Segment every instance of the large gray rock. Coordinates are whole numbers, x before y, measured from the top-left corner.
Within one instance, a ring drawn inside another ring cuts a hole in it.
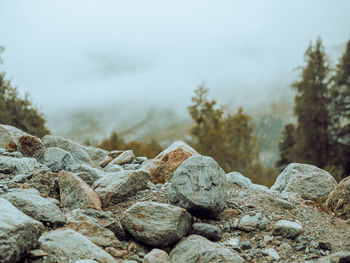
[[[8,201],[0,197],[0,263],[6,263],[17,262],[27,251],[35,247],[38,239],[41,234],[44,230],[44,226],[40,222],[33,219],[24,214],[14,206]]]
[[[3,198],[9,201],[21,211],[27,215],[35,219],[44,223],[48,222],[56,226],[63,225],[66,221],[65,217],[61,211],[53,201],[49,198],[41,197],[38,191],[34,189],[27,189],[15,188],[17,189],[12,189],[7,193],[1,196]]]
[[[71,171],[73,171],[76,167],[76,163],[73,157],[70,153],[65,150],[59,148],[53,147],[48,147],[46,151],[44,157],[43,164],[44,164],[50,168],[52,172],[58,172],[62,170]]]
[[[281,193],[286,192],[294,192],[300,194],[302,198],[314,201],[327,198],[328,194],[335,188],[337,184],[334,178],[326,171],[316,167],[316,166],[306,164],[292,163],[287,166],[284,170],[278,177],[275,183],[271,188],[272,191],[276,191]]]
[[[76,260],[88,259],[106,263],[113,262],[113,263],[117,261],[109,254],[99,247],[93,243],[87,238],[71,229],[63,229],[57,229],[43,234],[39,239],[40,248],[50,255],[56,257],[59,261],[56,262],[72,262]]]
[[[344,178],[337,186],[329,195],[327,200],[325,204],[328,209],[335,213],[335,215],[344,219],[350,219],[350,176]]]
[[[104,160],[109,156],[109,152],[105,150],[98,148],[90,146],[82,145],[80,145],[88,154],[92,160],[92,161],[96,163],[96,164],[99,163]]]
[[[122,171],[109,174],[103,178],[97,181],[93,184],[93,188],[100,198],[103,206],[106,206],[112,204],[119,203],[123,201],[127,198],[131,196],[136,194],[137,192],[146,188],[149,177],[149,173],[144,170],[138,170],[134,171],[130,170],[128,171]]]
[[[228,249],[223,247],[216,243],[212,242],[201,236],[197,235],[190,235],[189,237],[185,238],[176,244],[175,248],[170,252],[170,258],[172,263],[195,263],[199,262],[204,263],[220,262],[225,263],[241,263],[245,262],[242,258]]]
[[[43,168],[43,165],[39,163],[36,159],[32,158],[16,158],[5,156],[0,156],[0,173],[16,175],[19,174],[30,174]]]
[[[196,155],[189,158],[180,165],[175,172],[169,190],[169,203],[185,208],[194,215],[201,217],[215,217],[226,207],[227,189],[225,173],[214,160],[210,157]]]
[[[256,214],[252,216],[250,215],[246,215],[241,218],[238,225],[238,228],[245,231],[263,230],[265,229],[268,223],[269,222],[267,218],[260,213],[256,213]]]
[[[101,202],[98,196],[89,185],[88,185],[81,179],[77,176],[72,173],[64,171],[61,171],[58,176],[58,180],[60,191],[61,204],[65,207],[69,209],[82,208],[88,208],[101,209]]]
[[[144,259],[143,263],[171,263],[169,255],[164,251],[160,249],[154,249],[148,253],[144,258]]]
[[[90,165],[82,163],[83,164],[79,164],[75,167],[74,172],[77,173],[84,172],[88,173],[92,176],[94,181],[96,181],[106,176],[107,174],[106,172],[100,169],[92,167]]]
[[[221,238],[221,231],[217,226],[209,224],[203,223],[194,223],[192,226],[191,234],[195,234],[200,235],[210,240],[215,242],[220,240]]]
[[[60,148],[70,153],[76,161],[91,164],[89,165],[94,165],[94,164],[88,153],[86,151],[83,146],[68,139],[62,138],[57,136],[47,135],[42,139],[42,140],[46,147],[53,147]]]
[[[292,239],[297,237],[298,236],[303,232],[303,228],[302,225],[296,222],[294,222],[286,220],[279,220],[274,227],[272,232],[273,232],[274,235],[281,236]]]
[[[174,243],[182,237],[186,235],[190,229],[192,222],[192,217],[186,210],[179,207],[167,204],[161,204],[153,202],[140,202],[135,204],[126,210],[121,221],[122,224],[136,240],[141,241],[147,244],[155,246],[166,245]]]

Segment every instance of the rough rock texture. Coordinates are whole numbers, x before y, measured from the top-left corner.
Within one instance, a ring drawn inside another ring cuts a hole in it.
[[[317,263],[349,263],[350,261],[350,251],[340,251],[335,253],[334,253],[326,257],[323,257],[318,260]]]
[[[48,222],[54,226],[58,226],[63,225],[66,221],[65,217],[61,211],[57,206],[51,199],[47,198],[41,197],[38,191],[34,189],[18,189],[14,188],[8,193],[0,196],[5,199],[11,202],[14,206],[27,215],[35,219],[44,223]]]
[[[344,219],[350,219],[350,176],[344,178],[337,186],[329,195],[327,200],[326,201],[325,206],[330,210],[336,214],[336,216],[340,217]]]
[[[192,226],[191,234],[195,234],[200,235],[212,241],[219,241],[221,238],[221,232],[219,228],[214,225],[203,223],[194,223]]]
[[[96,168],[89,166],[91,165],[85,164],[79,164],[75,167],[74,171],[75,173],[84,172],[88,173],[92,176],[94,181],[96,181],[106,176],[107,175],[103,170]]]
[[[0,148],[3,148],[10,152],[13,152],[17,150],[17,144],[15,139],[11,132],[7,129],[7,125],[0,125]]]
[[[171,263],[169,255],[164,251],[160,249],[153,249],[152,251],[147,254],[144,258],[144,259],[143,263]]]
[[[169,191],[169,203],[185,208],[192,214],[201,217],[215,217],[225,208],[226,204],[227,190],[225,173],[214,160],[210,157],[196,155],[189,158],[181,164],[175,172],[172,181]]]
[[[142,190],[146,188],[149,176],[148,172],[144,170],[138,170],[134,171],[131,170],[127,171],[122,171],[110,174],[94,183],[93,187],[95,191],[101,199],[102,205],[105,206],[123,201],[128,197],[137,193],[135,192]]]
[[[16,262],[29,250],[35,247],[38,239],[44,229],[44,227],[40,222],[33,219],[24,214],[14,206],[8,201],[0,197],[0,262],[3,263]]]
[[[287,166],[284,170],[278,177],[275,183],[271,188],[272,191],[285,192],[294,192],[299,194],[305,199],[316,201],[327,198],[328,194],[335,188],[337,184],[334,178],[328,172],[316,167],[316,166],[306,164],[292,163]]]
[[[27,134],[20,137],[18,143],[19,147],[19,151],[25,156],[29,157],[33,157],[39,161],[43,159],[46,149],[46,148],[42,141],[38,138],[34,136]]]
[[[62,138],[57,136],[47,135],[42,139],[42,140],[46,147],[53,147],[60,148],[70,153],[76,161],[78,161],[92,165],[94,165],[94,164],[88,153],[85,151],[84,147],[68,139]]]
[[[171,263],[195,263],[199,262],[204,263],[218,262],[231,263],[241,263],[245,262],[242,258],[231,251],[217,244],[212,242],[201,236],[197,235],[190,235],[189,237],[185,238],[178,243],[177,243],[175,247],[170,253]]]
[[[43,169],[36,172],[34,172],[28,183],[29,183],[30,187],[37,189],[41,194],[59,199],[59,188],[58,184],[57,175],[56,173],[52,173],[49,169]]]
[[[54,147],[48,147],[44,155],[43,165],[44,164],[50,168],[52,172],[58,172],[62,170],[71,171],[75,170],[76,164],[76,163],[72,155],[68,152],[62,149]]]
[[[295,238],[298,236],[303,232],[303,228],[300,224],[296,222],[292,222],[287,220],[279,220],[276,224],[273,229],[273,234],[275,235],[282,236],[288,238]]]
[[[98,164],[99,163],[107,158],[109,153],[108,151],[102,149],[89,146],[84,145],[80,145],[88,154],[94,163]]]
[[[101,209],[101,202],[97,194],[81,179],[77,176],[72,173],[64,171],[61,171],[58,176],[58,180],[60,191],[61,204],[65,207],[69,209],[82,208],[88,208]]]
[[[17,175],[18,174],[30,174],[34,172],[32,171],[37,171],[43,168],[42,167],[42,166],[36,159],[32,158],[16,158],[5,156],[0,156],[0,173]]]
[[[142,168],[148,170],[150,173],[150,180],[154,183],[162,183],[171,181],[174,172],[185,160],[194,155],[199,155],[195,150],[185,143],[181,141],[176,141],[166,149],[156,156],[154,159],[146,161],[142,164]]]
[[[240,173],[238,172],[232,172],[225,175],[228,182],[234,183],[241,187],[253,190],[259,188],[257,189],[267,190],[268,192],[269,188],[266,187],[261,185],[255,184],[252,183],[251,180]]]
[[[102,262],[106,263],[113,262],[117,262],[114,258],[102,249],[93,243],[88,239],[82,235],[70,229],[58,229],[45,233],[41,236],[39,240],[40,248],[46,252],[46,253],[50,254],[52,258],[57,260],[57,262],[71,262],[75,260],[86,259],[95,260],[98,262]]]
[[[247,215],[243,216],[239,222],[238,227],[240,229],[245,230],[243,231],[248,231],[261,230],[265,229],[268,223],[268,219],[260,213],[256,213],[255,215]]]
[[[141,241],[147,244],[156,246],[172,244],[188,233],[192,223],[191,215],[184,209],[172,205],[164,204],[160,204],[153,202],[139,202],[130,207],[125,213],[121,221],[122,224],[136,240]]]
[[[135,159],[135,156],[132,150],[128,150],[123,152],[110,162],[107,166],[115,164],[120,165],[122,165],[130,163]]]

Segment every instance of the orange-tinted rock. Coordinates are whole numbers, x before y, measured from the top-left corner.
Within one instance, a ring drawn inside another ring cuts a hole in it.
[[[60,191],[61,204],[65,207],[70,209],[81,208],[88,208],[101,209],[101,203],[100,199],[90,186],[85,183],[82,179],[72,173],[65,171],[61,171],[58,175],[58,180]]]
[[[147,161],[143,163],[142,168],[147,170],[151,173],[150,180],[154,183],[163,183],[171,181],[174,171],[186,160],[190,157],[194,155],[199,155],[195,150],[185,143],[181,141],[176,141],[152,160]]]

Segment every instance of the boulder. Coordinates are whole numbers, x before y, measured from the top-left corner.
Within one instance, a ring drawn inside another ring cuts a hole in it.
[[[194,155],[199,155],[195,150],[185,143],[181,141],[176,141],[166,149],[159,154],[152,160],[147,160],[142,163],[142,168],[148,170],[150,173],[150,180],[154,183],[163,183],[171,181],[174,171],[186,160],[190,157]]]
[[[170,258],[172,263],[195,263],[199,262],[204,263],[220,262],[225,263],[241,263],[245,262],[240,256],[234,253],[228,249],[223,247],[216,243],[212,242],[201,236],[197,235],[191,235],[185,238],[178,242],[174,248],[170,253]]]
[[[14,206],[8,201],[0,197],[0,263],[18,262],[25,254],[29,249],[35,248],[38,239],[41,234],[44,230],[44,226],[38,221],[31,218],[23,213]]]
[[[221,238],[221,230],[217,227],[213,225],[204,223],[194,223],[192,226],[191,234],[195,234],[200,235],[210,240],[215,242],[220,240]]]
[[[65,217],[61,211],[53,201],[49,198],[41,197],[38,191],[34,189],[26,189],[17,188],[9,190],[9,192],[1,196],[2,198],[6,199],[12,203],[15,207],[27,215],[35,219],[44,223],[49,223],[55,226],[63,225],[66,221]]]
[[[144,170],[138,170],[134,171],[130,170],[128,171],[122,171],[109,174],[103,178],[97,181],[93,184],[93,188],[100,198],[103,206],[118,203],[123,201],[127,198],[131,196],[136,194],[137,192],[146,188],[149,177],[149,173]]]
[[[238,225],[238,228],[242,230],[250,232],[250,231],[259,230],[264,230],[269,222],[267,218],[260,213],[256,213],[256,214],[252,216],[250,215],[246,215],[241,218]]]
[[[77,176],[72,173],[65,171],[61,171],[58,175],[58,181],[60,190],[60,194],[61,204],[65,207],[69,209],[82,208],[88,208],[101,209],[101,202],[97,194],[81,179]]]
[[[345,178],[344,178],[329,195],[327,201],[326,199],[325,207],[335,213],[335,215],[341,218],[346,219],[350,219],[350,176],[349,176]]]
[[[171,263],[169,255],[164,251],[160,249],[152,249],[144,258],[143,263]]]
[[[121,153],[121,154],[116,157],[110,162],[109,163],[106,167],[107,169],[108,167],[109,166],[114,164],[121,165],[128,164],[132,162],[135,158],[135,156],[132,150],[128,150]]]
[[[53,147],[60,148],[70,153],[77,162],[81,162],[89,164],[93,166],[94,166],[94,164],[88,153],[85,151],[84,147],[79,144],[72,141],[71,140],[59,137],[57,136],[47,135],[45,136],[44,136],[42,140],[46,147]]]
[[[19,150],[23,155],[28,157],[32,157],[40,161],[44,158],[44,153],[45,155],[46,148],[42,141],[38,138],[34,136],[27,134],[20,137],[18,142]]]
[[[186,210],[179,207],[167,204],[161,204],[153,202],[138,202],[126,210],[122,218],[121,223],[136,240],[141,241],[147,244],[155,246],[166,245],[174,243],[187,234],[191,227],[192,221],[192,217]]]
[[[217,216],[226,206],[227,190],[226,179],[224,171],[219,166],[213,158],[204,156],[196,155],[189,158],[181,164],[175,172],[170,186],[168,199],[170,204],[173,204],[187,209],[190,213],[199,217],[207,217],[212,218]]]
[[[283,192],[294,192],[300,194],[302,198],[314,201],[327,198],[328,194],[335,188],[337,184],[334,178],[326,171],[316,167],[316,166],[306,164],[292,163],[287,166],[284,170],[278,177],[275,183],[271,188],[272,191]]]
[[[119,240],[115,236],[113,232],[105,228],[99,224],[97,220],[89,216],[83,214],[79,215],[71,215],[67,214],[67,218],[68,220],[65,227],[72,229],[86,237],[95,244],[102,247],[110,247],[121,248],[122,246]]]
[[[16,175],[19,174],[30,174],[43,168],[43,164],[42,166],[36,159],[32,158],[17,158],[5,156],[0,156],[0,173]]]
[[[69,229],[61,228],[63,229],[57,229],[43,234],[39,239],[40,248],[51,256],[55,256],[58,260],[57,262],[73,262],[76,260],[88,259],[106,263],[112,262],[115,263],[116,261],[112,256],[99,247],[93,243],[87,238],[73,230]]]
[[[76,163],[72,155],[68,152],[62,149],[54,147],[48,147],[44,155],[43,165],[44,164],[50,168],[52,172],[58,172],[62,170],[71,171],[73,171],[76,167]]]
[[[296,222],[294,222],[286,220],[279,220],[274,227],[272,233],[277,236],[282,236],[287,238],[291,238],[291,239],[295,238],[300,235],[303,231],[303,229],[302,225]]]

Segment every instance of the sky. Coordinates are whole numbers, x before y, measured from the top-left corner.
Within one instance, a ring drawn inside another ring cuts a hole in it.
[[[329,55],[336,60],[342,53],[345,42],[350,39],[350,0],[295,0],[291,1],[273,0],[240,1],[230,0],[178,0],[174,1],[156,0],[130,0],[126,1],[114,0],[30,0],[0,0],[0,45],[6,49],[2,56],[4,63],[0,67],[18,88],[21,93],[29,92],[33,100],[51,121],[56,116],[81,108],[97,109],[106,105],[119,105],[133,111],[141,113],[155,105],[185,110],[196,87],[203,82],[210,90],[210,94],[221,103],[229,105],[246,106],[261,103],[267,100],[278,100],[280,96],[290,91],[290,85],[299,74],[295,69],[303,64],[303,55],[310,42],[320,36]]]

